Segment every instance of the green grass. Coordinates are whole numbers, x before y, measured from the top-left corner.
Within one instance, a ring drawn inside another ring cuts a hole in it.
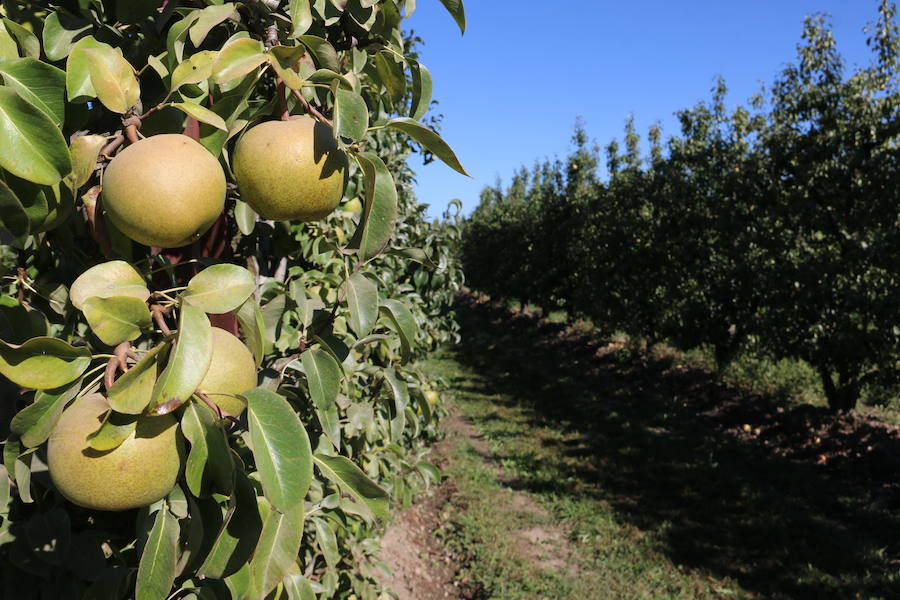
[[[442,531],[449,546],[465,556],[464,577],[483,599],[584,598],[892,598],[900,587],[897,563],[900,522],[895,512],[878,507],[867,491],[831,477],[809,465],[779,459],[705,425],[697,415],[696,399],[738,393],[700,370],[670,368],[673,362],[622,351],[591,359],[596,347],[583,352],[584,343],[560,337],[561,326],[522,317],[512,320],[503,308],[460,306],[464,342],[452,352],[428,363],[426,368],[449,381],[455,403],[480,434],[482,442],[460,444],[451,456],[447,474],[458,490],[448,510],[447,526]],[[540,568],[541,559],[523,560],[520,531],[535,527],[561,531],[564,540],[545,549],[563,553],[563,567]],[[529,498],[525,507],[516,508],[516,495]]]

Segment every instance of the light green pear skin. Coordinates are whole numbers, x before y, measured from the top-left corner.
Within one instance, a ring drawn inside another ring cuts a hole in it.
[[[206,232],[222,212],[226,193],[226,181],[224,171],[215,157],[196,141],[182,134],[161,134],[144,139],[130,145],[116,155],[104,171],[102,183],[102,203],[107,216],[120,231],[133,240],[150,247],[173,248],[190,244]]]
[[[348,156],[339,149],[331,128],[304,114],[285,121],[269,121],[252,127],[237,141],[232,167],[241,197],[262,218],[272,220],[296,220],[306,222],[320,220],[335,210],[341,199],[347,184],[348,170]]]
[[[218,327],[212,327],[213,347],[211,364],[198,388],[203,392],[228,415],[239,416],[246,408],[246,401],[223,394],[241,394],[257,387],[257,369],[253,355],[244,343],[234,335]]]
[[[78,399],[63,412],[49,439],[47,451],[49,472],[54,485],[70,502],[86,508],[105,511],[120,511],[147,506],[166,496],[174,486],[181,469],[183,453],[183,442],[177,419],[172,415],[139,418],[136,430],[118,447],[110,451],[100,452],[90,448],[86,437],[97,430],[109,406],[102,394],[94,393]]]

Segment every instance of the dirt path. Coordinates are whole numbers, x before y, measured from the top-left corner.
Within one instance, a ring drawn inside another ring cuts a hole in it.
[[[464,559],[445,546],[437,534],[446,526],[457,493],[453,481],[446,479],[396,517],[381,541],[381,557],[391,570],[392,576],[382,580],[382,584],[397,595],[398,600],[479,600],[486,597],[485,591],[466,579],[461,572]],[[567,533],[551,514],[528,495],[509,489],[498,498],[503,504],[502,510],[527,515],[530,521],[540,523],[529,527],[510,530],[506,541],[513,547],[521,560],[537,569],[554,570],[571,574],[576,570],[573,553],[567,542]],[[442,421],[447,437],[434,447],[431,459],[441,468],[446,467],[451,454],[463,445],[484,458],[484,464],[501,480],[509,479],[493,457],[488,443],[473,425],[461,416],[458,409],[451,407],[451,413]]]

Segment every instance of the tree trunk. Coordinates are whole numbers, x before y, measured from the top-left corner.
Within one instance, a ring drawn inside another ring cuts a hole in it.
[[[860,395],[860,386],[856,379],[852,378],[848,381],[843,377],[839,375],[837,385],[830,372],[825,367],[819,367],[819,371],[822,381],[829,409],[833,414],[842,414],[850,412],[855,408]]]

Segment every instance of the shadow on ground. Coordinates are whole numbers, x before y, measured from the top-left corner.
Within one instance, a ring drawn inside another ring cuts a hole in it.
[[[500,401],[527,405],[537,426],[561,429],[573,434],[558,443],[571,461],[568,481],[545,481],[535,477],[507,482],[511,487],[563,495],[587,495],[612,504],[622,521],[656,533],[663,551],[674,563],[738,581],[748,591],[767,597],[816,598],[900,598],[900,496],[897,492],[900,452],[897,431],[869,419],[854,417],[836,419],[809,407],[792,407],[724,385],[709,373],[615,348],[606,340],[567,331],[564,326],[521,313],[514,313],[472,296],[459,296],[457,309],[464,337],[454,357],[483,377],[455,382],[483,394],[499,394]],[[515,459],[526,463],[534,458],[522,456]]]

